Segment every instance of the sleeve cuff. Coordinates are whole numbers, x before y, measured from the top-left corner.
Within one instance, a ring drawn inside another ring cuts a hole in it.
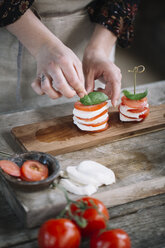
[[[11,24],[18,20],[31,6],[33,4],[34,0],[26,0],[8,1],[4,0],[4,1],[0,6],[0,27],[3,27],[7,25]]]
[[[125,1],[117,0],[118,1],[110,0],[106,0],[98,1],[96,0],[89,4],[87,8],[89,15],[91,21],[102,25],[109,30],[115,34],[117,38],[118,45],[122,47],[129,47],[134,37],[134,31],[133,24],[135,17],[138,8],[139,0],[127,0],[129,1],[123,0]]]

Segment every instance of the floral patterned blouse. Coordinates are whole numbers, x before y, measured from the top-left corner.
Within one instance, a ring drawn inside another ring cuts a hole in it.
[[[87,10],[91,21],[102,25],[106,28],[111,31],[117,36],[118,40],[118,44],[122,47],[128,47],[133,39],[134,34],[133,29],[133,24],[140,0],[94,0],[87,6]],[[33,4],[34,0],[0,0],[0,27],[2,27],[13,23],[23,15],[26,11]]]

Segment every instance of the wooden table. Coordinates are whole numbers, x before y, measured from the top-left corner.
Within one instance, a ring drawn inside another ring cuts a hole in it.
[[[109,212],[111,217],[110,222],[111,228],[122,228],[127,231],[131,238],[133,248],[165,248],[165,194],[160,194],[155,196],[150,197],[109,208]],[[12,127],[45,120],[53,118],[56,116],[64,116],[72,113],[73,105],[72,103],[68,104],[46,107],[45,108],[0,115],[0,150],[12,153],[21,151],[19,146],[17,146],[10,133]],[[0,248],[8,247],[17,248],[30,248],[37,247],[37,243],[36,239],[38,231],[38,228],[28,229],[22,226],[19,220],[9,206],[6,200],[2,194],[1,187],[0,190]],[[129,139],[129,144],[140,144],[140,142],[144,145],[145,144],[152,158],[154,156],[154,161],[162,165],[162,176],[164,175],[165,159],[165,148],[164,143],[165,139],[165,130],[160,131]],[[159,82],[147,85],[149,91],[149,103],[153,105],[157,105],[165,102],[165,81]],[[77,160],[88,154],[97,154],[98,150],[105,152],[108,146],[104,145],[86,149],[62,155],[56,156],[59,161],[69,160],[70,163],[76,159]],[[123,141],[118,141],[110,145],[114,155],[120,151],[122,154]],[[123,156],[127,157],[129,151],[124,146]],[[81,247],[87,248],[89,244],[85,243]],[[145,89],[146,85],[144,86],[139,86],[139,89]]]

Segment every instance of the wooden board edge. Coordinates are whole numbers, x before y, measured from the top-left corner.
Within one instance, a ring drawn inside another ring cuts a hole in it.
[[[143,182],[140,182],[126,186],[115,189],[111,191],[110,189],[109,191],[102,193],[102,192],[94,194],[93,197],[100,199],[108,208],[120,205],[137,200],[143,199],[149,197],[165,193],[165,175],[161,177],[147,180]],[[119,196],[122,195],[122,197]]]
[[[107,208],[113,207],[139,200],[153,196],[154,196],[165,193],[165,176],[163,177],[157,178],[144,181],[142,186],[142,182],[137,182],[139,183],[128,185],[130,186],[125,186],[111,190],[94,194],[91,196],[100,200],[104,203]],[[29,211],[26,217],[26,221],[27,225],[28,228],[32,228],[36,226],[38,226],[43,223],[46,219],[51,218],[52,209],[48,209],[47,213],[42,216],[44,217],[37,221],[36,222],[35,216],[38,212],[31,212]],[[58,205],[56,210],[54,205],[53,209],[53,216],[57,215],[63,207],[65,207],[66,202],[62,202],[64,203],[61,203],[61,207]],[[76,198],[74,194],[74,200],[81,198],[83,196],[76,196]],[[121,197],[122,194],[122,199]]]

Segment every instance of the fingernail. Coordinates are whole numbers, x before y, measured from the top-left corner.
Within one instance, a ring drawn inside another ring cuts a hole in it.
[[[83,98],[85,94],[83,93],[79,93],[79,97],[82,98]]]

